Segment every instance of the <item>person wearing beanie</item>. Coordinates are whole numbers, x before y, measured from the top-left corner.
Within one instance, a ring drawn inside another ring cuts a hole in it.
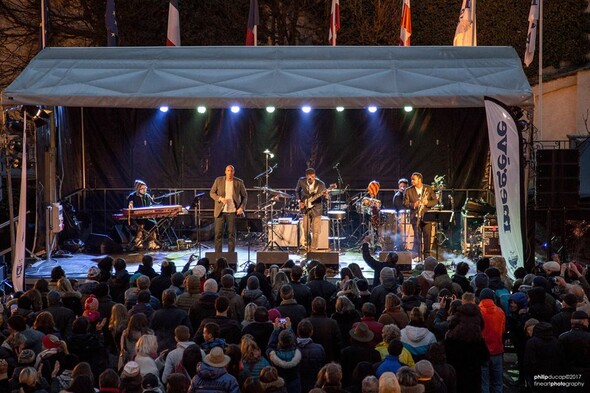
[[[163,391],[158,378],[155,374],[151,373],[146,373],[142,378],[142,383],[143,393],[163,393]]]
[[[397,264],[399,257],[397,253],[393,252],[388,253],[386,260],[382,262],[376,259],[371,255],[368,242],[363,242],[361,250],[362,252],[363,259],[370,268],[374,270],[373,288],[381,284],[380,275],[381,269],[388,267],[396,270],[396,277],[400,286],[403,281],[403,275],[401,269]]]
[[[551,318],[555,313],[552,307],[548,305],[546,300],[546,296],[550,296],[543,287],[535,286],[530,290],[526,293],[529,300],[528,314],[529,318],[535,318],[541,321],[550,322]]]
[[[482,333],[490,354],[489,360],[483,365],[481,374],[482,380],[482,392],[502,392],[502,387],[503,369],[502,365],[503,359],[503,335],[505,331],[506,318],[503,310],[495,304],[496,297],[494,291],[489,288],[484,288],[480,293],[480,299],[479,308],[484,321],[484,325]]]
[[[135,361],[131,361],[126,363],[121,372],[120,379],[120,383],[119,387],[121,392],[130,393],[143,393],[142,382],[142,377],[140,373],[140,367]]]
[[[90,323],[97,323],[100,318],[100,314],[98,310],[99,303],[97,299],[94,295],[91,295],[86,299],[84,309],[83,316],[87,317]]]
[[[562,373],[564,368],[563,361],[562,347],[560,346],[551,324],[543,321],[535,325],[533,329],[533,335],[527,342],[525,347],[524,364],[525,377],[530,387],[534,385],[534,376],[543,374],[550,375],[558,375]]]
[[[418,383],[424,386],[425,390],[423,391],[426,393],[435,393],[443,391],[447,388],[444,383],[440,377],[435,371],[430,361],[426,360],[421,360],[415,364],[414,369],[417,379]]]
[[[571,315],[571,329],[561,334],[558,339],[560,346],[563,350],[564,362],[564,372],[569,373],[582,373],[582,377],[587,387],[590,382],[590,343],[589,318],[587,313],[583,311],[574,311]]]
[[[404,347],[401,341],[397,339],[390,341],[388,345],[388,354],[384,359],[377,367],[375,374],[378,378],[385,372],[389,371],[395,373],[402,367],[402,363],[400,362],[399,357],[401,354]]]
[[[577,303],[577,299],[575,295],[568,293],[563,297],[561,310],[551,318],[550,322],[554,328],[557,336],[571,329],[571,321],[572,313],[576,311]]]
[[[373,290],[371,291],[370,302],[374,304],[376,308],[377,315],[380,315],[383,311],[385,307],[385,301],[387,294],[392,293],[396,294],[400,294],[400,289],[398,285],[398,282],[395,276],[395,270],[389,267],[383,267],[380,272],[380,280],[381,284],[375,286]]]
[[[87,272],[86,280],[80,285],[79,290],[83,297],[83,301],[91,294],[95,291],[94,290],[98,284],[101,273],[100,269],[96,266],[91,266]]]
[[[419,284],[420,290],[420,295],[425,298],[428,292],[428,291],[433,284],[434,286],[434,270],[438,262],[437,262],[436,258],[429,256],[424,261],[424,270],[417,278]]]

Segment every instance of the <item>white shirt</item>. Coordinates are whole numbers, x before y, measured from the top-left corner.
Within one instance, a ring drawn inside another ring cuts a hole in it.
[[[233,199],[234,185],[233,180],[229,182],[226,178],[225,183],[225,199],[228,200],[229,198],[229,202],[225,204],[223,211],[225,213],[232,213],[236,212],[236,207]]]

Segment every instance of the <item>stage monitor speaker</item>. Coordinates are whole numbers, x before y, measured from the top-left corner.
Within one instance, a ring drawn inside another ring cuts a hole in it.
[[[558,208],[577,206],[579,199],[579,153],[577,149],[542,149],[537,151],[536,155],[537,167],[537,177],[536,181],[537,189],[537,207],[558,207]]]
[[[297,247],[298,235],[298,222],[296,221],[292,223],[274,223],[271,227],[270,223],[267,227],[267,233],[269,241],[273,241],[281,247]]]
[[[317,260],[323,264],[328,268],[339,270],[339,252],[307,252],[307,260]]]
[[[412,251],[394,251],[398,256],[398,260],[397,264],[402,271],[412,271]],[[379,255],[379,259],[382,263],[385,261],[389,252],[381,252]]]
[[[118,253],[122,252],[122,247],[110,237],[104,234],[90,233],[85,243],[85,251],[89,253],[100,254],[105,254]]]
[[[238,260],[237,256],[237,252],[205,252],[205,256],[209,261],[211,266],[213,266],[217,260],[221,257],[225,258],[232,269],[236,272]]]
[[[256,255],[256,259],[257,263],[263,262],[266,265],[270,265],[275,264],[280,267],[288,261],[289,257],[289,253],[280,251],[259,251]]]

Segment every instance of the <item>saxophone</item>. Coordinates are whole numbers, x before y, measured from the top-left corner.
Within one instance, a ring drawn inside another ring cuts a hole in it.
[[[419,202],[419,206],[418,208],[417,217],[418,221],[421,221],[425,212],[425,210],[428,200],[428,191],[425,187]]]

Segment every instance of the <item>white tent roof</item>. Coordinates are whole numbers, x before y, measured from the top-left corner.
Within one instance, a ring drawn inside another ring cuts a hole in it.
[[[349,108],[361,108],[370,105],[395,108],[410,104],[416,107],[483,107],[483,96],[491,96],[510,106],[533,107],[533,92],[522,69],[520,58],[512,47],[344,47],[267,46],[263,47],[137,47],[47,48],[40,52],[3,93],[3,106],[19,104],[56,106],[152,108],[167,105],[172,108],[193,108],[200,104],[211,108],[235,105],[252,108],[261,108],[270,105],[280,108],[295,108],[305,104],[318,108],[333,108],[339,105]]]

